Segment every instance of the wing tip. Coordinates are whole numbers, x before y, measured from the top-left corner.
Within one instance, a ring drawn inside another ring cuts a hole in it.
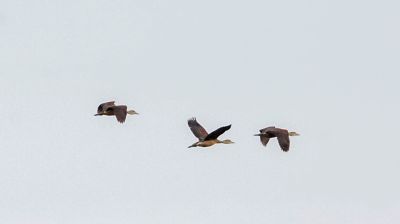
[[[117,121],[122,124],[124,123],[126,119],[120,118],[119,118],[116,116]]]
[[[189,126],[192,125],[196,125],[194,124],[198,123],[196,119],[196,117],[192,117],[187,120]]]

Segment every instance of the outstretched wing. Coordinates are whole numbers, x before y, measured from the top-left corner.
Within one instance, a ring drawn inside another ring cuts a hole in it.
[[[277,139],[278,137],[278,142],[282,150],[286,152],[289,151],[290,144],[290,140],[288,134],[285,134],[281,133],[283,134],[278,134]]]
[[[121,106],[114,106],[112,107],[117,120],[119,121],[117,122],[124,123],[127,115],[127,106],[123,105],[119,105]]]
[[[201,141],[202,141],[206,138],[208,134],[206,130],[197,122],[196,118],[192,118],[188,120],[188,125],[190,128],[193,134]]]
[[[259,132],[263,135],[260,135],[260,140],[263,146],[266,146],[268,144],[269,140],[271,137],[275,137],[275,136],[270,134],[269,131],[273,131],[275,128],[275,126],[269,126],[271,127],[267,127],[259,130]]]
[[[115,106],[115,101],[111,101],[109,102],[103,103],[98,106],[97,113],[105,112],[104,111],[108,108],[112,106]]]
[[[266,146],[268,143],[270,138],[266,136],[260,136],[260,140],[263,146]]]
[[[286,129],[274,128],[267,131],[267,133],[271,135],[276,136],[278,140],[278,142],[282,150],[286,152],[289,151],[290,142],[289,135],[288,131]]]
[[[230,129],[231,127],[231,125],[227,125],[229,126],[226,126],[219,128],[216,130],[207,135],[207,137],[203,140],[207,141],[208,140],[212,140],[216,139],[226,131]]]

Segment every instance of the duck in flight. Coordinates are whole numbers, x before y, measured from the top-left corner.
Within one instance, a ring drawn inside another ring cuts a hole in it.
[[[286,152],[289,151],[290,143],[289,135],[290,136],[299,136],[299,134],[295,132],[289,132],[288,130],[274,127],[275,126],[272,126],[259,130],[260,134],[255,134],[255,136],[260,136],[260,140],[262,144],[262,145],[266,146],[269,141],[270,137],[271,138],[277,137],[278,141],[279,144],[282,150]]]
[[[95,116],[100,116],[104,115],[109,116],[115,116],[118,122],[123,123],[125,122],[127,114],[131,115],[138,114],[136,111],[132,110],[128,110],[126,105],[115,105],[115,101],[113,101],[109,102],[103,103],[98,106],[97,113]]]
[[[209,134],[207,132],[197,121],[196,118],[192,118],[188,120],[188,125],[190,128],[193,134],[198,138],[197,142],[189,146],[188,148],[195,147],[209,147],[215,144],[220,144],[218,143],[227,144],[233,144],[234,142],[228,139],[222,141],[218,140],[218,137],[231,128],[231,125],[221,127],[214,131]]]

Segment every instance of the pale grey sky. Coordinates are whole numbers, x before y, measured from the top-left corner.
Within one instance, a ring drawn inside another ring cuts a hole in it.
[[[0,224],[103,224],[160,223],[181,224],[228,223],[233,224],[254,223],[297,224],[398,223],[400,219],[400,187],[399,172],[400,152],[396,142],[399,128],[400,17],[398,1],[336,1],[230,1],[226,0],[184,1],[108,1],[104,0],[52,1],[0,0],[0,168]],[[209,131],[231,123],[233,128],[222,136],[231,139],[237,144],[215,146],[210,149],[186,149],[196,140],[187,126],[186,120],[194,115]],[[301,136],[292,139],[291,152],[283,153],[274,139],[265,149],[253,135],[259,128],[274,125],[299,132]],[[113,117],[94,117],[98,104],[110,100],[124,103],[139,112],[140,116],[130,116],[122,126]]]

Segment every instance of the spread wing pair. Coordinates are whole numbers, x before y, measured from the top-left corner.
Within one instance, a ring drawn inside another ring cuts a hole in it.
[[[115,105],[115,101],[111,101],[99,105],[97,110],[97,114],[95,115],[106,115],[110,116],[115,115],[116,118],[118,122],[123,123],[125,122],[128,111],[127,110],[127,106],[125,105]]]
[[[231,127],[231,125],[221,127],[214,131],[209,134],[208,133],[197,121],[196,118],[192,118],[188,120],[188,125],[190,128],[193,134],[201,141],[215,140],[216,139],[226,131],[230,129]]]
[[[279,144],[282,150],[286,152],[289,150],[290,144],[289,133],[286,129],[282,129],[272,126],[259,130],[261,134],[259,134],[261,143],[265,146],[268,144],[270,138],[272,138],[277,137],[278,141]]]

